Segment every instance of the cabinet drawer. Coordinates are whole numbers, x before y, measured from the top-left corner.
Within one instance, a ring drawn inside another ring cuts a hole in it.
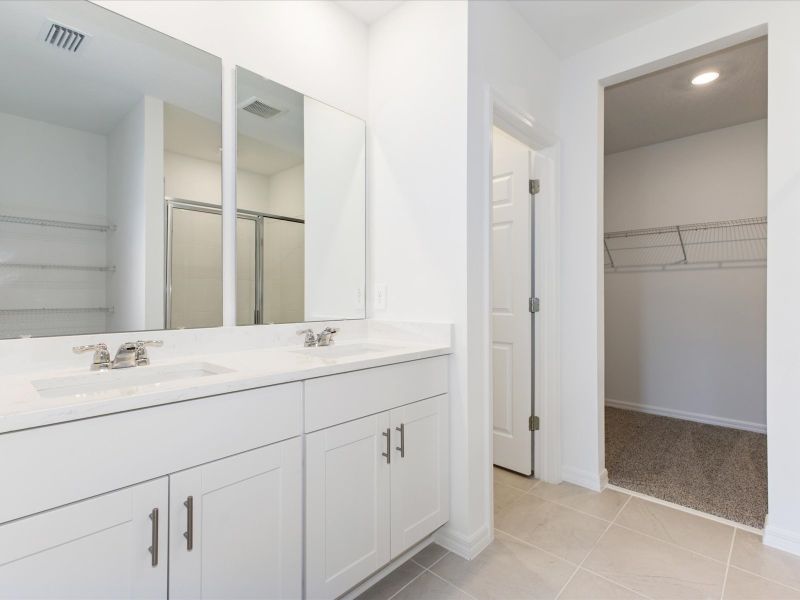
[[[296,436],[301,433],[302,384],[298,382],[187,401],[9,433],[0,435],[0,478],[4,488],[14,492],[0,495],[0,523],[157,477]]]
[[[448,356],[437,357],[395,364],[308,380],[304,382],[305,407],[305,431],[310,432],[428,398],[446,393],[448,389]]]

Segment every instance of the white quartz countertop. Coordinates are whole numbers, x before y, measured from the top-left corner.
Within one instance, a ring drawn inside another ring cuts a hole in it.
[[[210,354],[197,354],[160,360],[156,352],[151,352],[151,365],[108,371],[89,371],[89,362],[82,369],[54,370],[3,376],[0,400],[0,434],[13,431],[227,393],[437,356],[450,353],[450,346],[440,343],[366,339],[350,340],[325,348],[304,349],[300,346],[257,349]],[[225,372],[202,376],[146,383],[138,382],[125,383],[126,372],[141,374],[140,370],[201,364],[222,368]],[[40,391],[42,381],[60,379],[64,382],[81,375],[80,381],[88,380],[102,382],[101,378],[111,375],[124,383],[110,389],[50,397],[45,397]]]

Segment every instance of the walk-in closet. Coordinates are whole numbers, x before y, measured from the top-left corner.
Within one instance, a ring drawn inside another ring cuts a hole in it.
[[[763,527],[767,506],[766,416],[767,143],[767,41],[764,37],[605,88],[604,235],[605,397],[606,464],[610,484],[757,528]]]

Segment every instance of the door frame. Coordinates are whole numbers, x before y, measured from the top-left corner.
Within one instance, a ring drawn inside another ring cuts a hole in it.
[[[532,365],[533,385],[532,390],[533,414],[540,418],[540,430],[533,432],[533,467],[536,477],[552,484],[561,482],[560,364],[559,269],[559,142],[555,135],[538,124],[534,118],[519,111],[497,94],[494,90],[490,90],[492,110],[492,122],[488,125],[497,127],[538,153],[553,161],[552,183],[554,187],[551,203],[533,202],[530,236],[534,261],[532,265],[533,289],[541,304],[540,312],[536,313],[532,323],[533,331]],[[491,347],[493,336],[489,303],[485,317],[488,329],[488,427],[487,462],[491,470],[493,463],[492,373],[491,366]],[[485,202],[486,236],[491,240],[491,202]],[[489,264],[487,279],[488,299],[492,293],[491,268]],[[489,182],[492,177],[492,160],[488,160]]]

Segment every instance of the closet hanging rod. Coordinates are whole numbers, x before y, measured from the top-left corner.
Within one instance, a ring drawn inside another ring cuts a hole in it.
[[[65,221],[14,216],[12,215],[0,215],[0,222],[15,223],[15,224],[34,225],[46,227],[86,230],[101,232],[113,231],[117,228],[113,225],[105,225]]]

